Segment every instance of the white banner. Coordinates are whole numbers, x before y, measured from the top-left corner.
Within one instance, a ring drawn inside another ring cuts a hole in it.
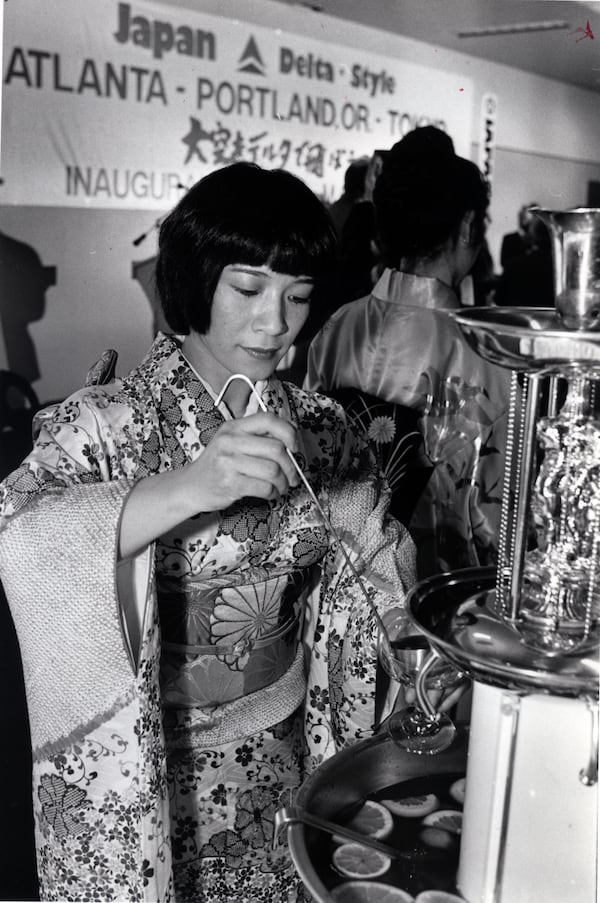
[[[4,88],[0,204],[168,209],[182,192],[208,171],[238,160],[251,160],[269,168],[283,167],[302,177],[319,195],[330,201],[339,194],[349,160],[392,145],[414,127],[431,123],[449,131],[458,152],[469,157],[472,134],[472,84],[469,79],[347,47],[152,2],[118,3],[113,0],[17,0],[6,5],[3,74]]]

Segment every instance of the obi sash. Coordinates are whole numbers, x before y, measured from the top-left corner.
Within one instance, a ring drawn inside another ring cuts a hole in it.
[[[162,636],[161,671],[161,694],[164,708],[202,708],[225,704],[274,684],[291,667],[296,655],[304,605],[302,599],[307,574],[301,571],[274,573],[268,569],[251,567],[242,571],[207,578],[159,579],[157,586]]]

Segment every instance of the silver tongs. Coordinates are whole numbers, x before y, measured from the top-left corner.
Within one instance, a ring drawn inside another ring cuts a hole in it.
[[[393,859],[407,859],[407,853],[390,846],[370,836],[362,834],[347,827],[335,823],[295,806],[289,806],[276,811],[274,819],[274,847],[278,843],[282,831],[294,824],[299,823],[321,830],[341,838],[349,842],[354,842],[373,849]]]

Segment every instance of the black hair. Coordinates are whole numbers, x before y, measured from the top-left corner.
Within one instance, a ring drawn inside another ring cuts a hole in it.
[[[432,126],[415,128],[394,145],[386,156],[374,190],[374,199],[380,248],[385,262],[388,266],[397,267],[402,258],[430,258],[437,255],[449,238],[457,240],[459,227],[465,212],[474,210],[472,241],[476,243],[484,240],[489,196],[489,187],[475,164],[455,154],[452,138],[442,130]]]
[[[159,252],[156,267],[156,282],[164,314],[169,326],[178,334],[188,334],[190,329],[203,334],[209,329],[213,296],[223,269],[229,264],[267,265],[277,272],[314,277],[316,284],[334,268],[337,252],[337,241],[333,224],[323,204],[302,180],[283,170],[265,170],[255,164],[240,162],[210,173],[195,184],[162,222],[159,233]]]
[[[368,158],[360,158],[350,163],[345,172],[344,179],[344,191],[354,196],[361,197],[365,191],[365,185],[369,162]]]

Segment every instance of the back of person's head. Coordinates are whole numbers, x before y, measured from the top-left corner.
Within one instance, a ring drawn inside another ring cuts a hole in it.
[[[369,165],[369,157],[363,157],[351,162],[345,172],[344,181],[344,192],[356,198],[360,198],[364,195],[365,189],[365,182]]]
[[[536,202],[530,202],[532,203],[525,204],[520,207],[518,215],[518,222],[519,228],[522,232],[527,233],[533,221],[538,219],[531,211],[531,208],[539,206]]]
[[[375,186],[374,194],[379,240],[383,258],[388,266],[397,267],[402,258],[435,258],[450,239],[457,241],[462,219],[468,211],[473,211],[472,243],[481,242],[485,236],[486,216],[489,199],[488,186],[476,165],[456,154],[452,140],[448,134],[434,126],[424,126],[411,131],[392,147],[386,156]]]
[[[531,249],[538,249],[550,255],[551,251],[551,238],[549,230],[542,220],[532,213],[530,216],[530,220],[527,225],[527,238]]]
[[[203,334],[208,330],[213,296],[224,267],[233,264],[267,266],[280,273],[313,276],[317,282],[332,270],[337,256],[337,239],[329,216],[323,204],[302,180],[283,170],[265,170],[252,163],[236,163],[211,173],[196,183],[162,222],[159,232],[159,251],[156,268],[157,286],[166,321],[177,334],[188,334],[191,329]]]

